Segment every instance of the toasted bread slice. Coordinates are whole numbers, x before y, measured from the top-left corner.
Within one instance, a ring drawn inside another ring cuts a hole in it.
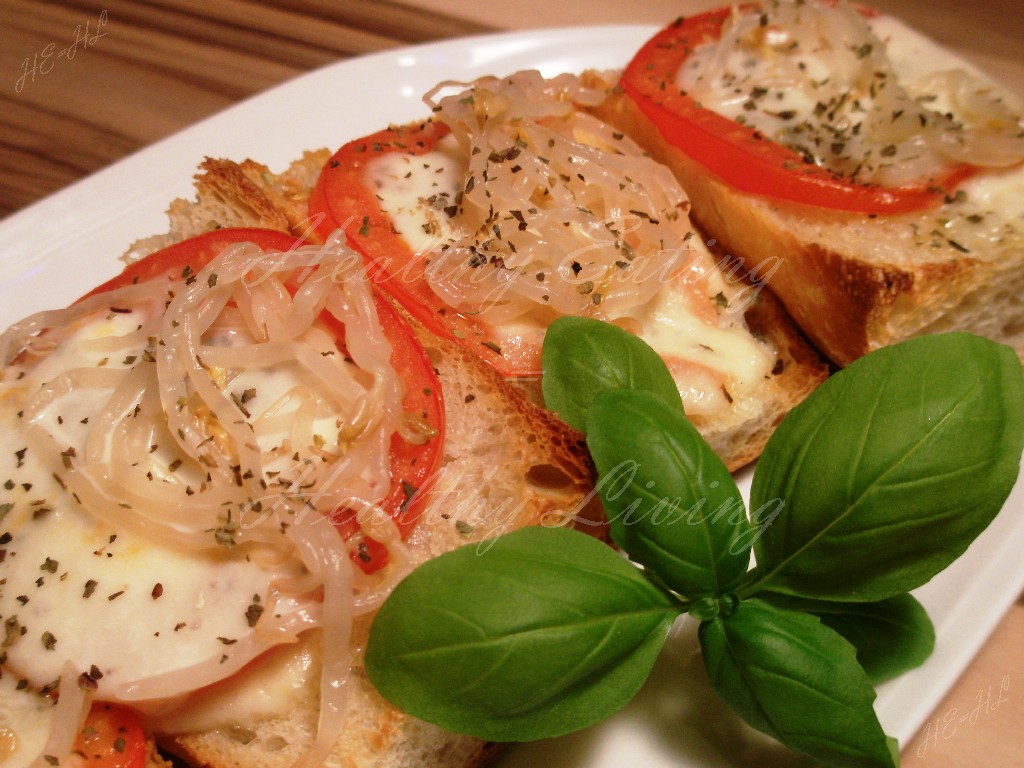
[[[459,345],[434,336],[409,319],[439,373],[445,402],[445,456],[420,522],[407,542],[416,561],[528,525],[572,525],[600,532],[600,514],[592,489],[592,469],[582,436],[527,400],[524,393],[475,359]],[[234,681],[194,695],[181,708],[153,720],[161,746],[188,763],[213,767],[283,768],[292,764],[315,739],[318,711],[317,644],[308,640],[295,647],[278,648]],[[357,618],[352,641],[354,665],[347,682],[346,729],[337,740],[331,757],[340,765],[468,767],[483,764],[499,746],[450,733],[398,711],[378,695],[361,670],[360,657],[372,616]],[[134,245],[130,255],[136,255],[219,226],[270,226],[286,230],[301,230],[304,208],[300,196],[313,185],[301,180],[304,168],[318,171],[323,159],[309,153],[284,174],[274,177],[256,163],[206,159],[196,180],[196,200],[173,202],[170,211],[171,230],[166,234]],[[277,690],[281,695],[263,707],[248,706],[248,700],[261,698],[253,686]],[[288,196],[294,205],[279,207],[281,195]]]
[[[775,352],[775,366],[764,381],[758,395],[757,412],[752,415],[709,424],[695,422],[709,444],[732,470],[755,461],[782,418],[827,378],[829,368],[792,320],[779,300],[769,290],[761,290],[744,315],[752,334],[764,338]]]
[[[423,519],[409,541],[416,558],[425,558],[527,525],[539,524],[560,525],[597,516],[586,505],[590,476],[585,452],[574,432],[530,404],[496,374],[482,367],[458,346],[441,340],[423,339],[440,374],[447,405],[446,456]],[[356,663],[347,684],[346,727],[331,756],[340,765],[469,767],[483,764],[499,747],[472,738],[453,734],[400,712],[377,694],[359,665],[358,652],[364,645],[370,621],[364,617],[354,628],[353,648],[357,649]],[[166,734],[163,745],[192,764],[212,767],[287,768],[313,740],[317,719],[316,674],[310,674],[302,695],[286,697],[255,720],[221,719],[215,727]],[[277,674],[286,678],[285,667],[302,653],[309,653],[315,670],[316,652],[309,646],[280,653],[266,664],[279,665]],[[223,705],[220,698],[203,704],[188,704],[208,712]],[[249,694],[244,684],[227,698]],[[189,718],[174,723],[175,728],[187,727]]]
[[[737,469],[756,459],[776,426],[786,414],[824,380],[829,368],[799,331],[775,297],[765,290],[756,272],[737,273],[738,262],[718,248],[706,260],[709,270],[716,271],[716,263],[730,287],[730,295],[738,296],[746,310],[727,310],[737,317],[729,329],[764,351],[771,359],[754,381],[739,381],[738,388],[729,392],[723,384],[724,397],[729,401],[719,407],[690,412],[689,416],[705,438],[730,469]],[[322,153],[309,153],[279,177],[264,170],[252,177],[268,196],[273,194],[272,190],[290,184],[286,179],[316,178],[309,166],[323,159]],[[533,401],[542,405],[539,376],[515,379]],[[704,378],[694,378],[693,390],[703,392],[697,399],[707,402],[721,397],[715,385],[706,385]],[[659,312],[674,319],[676,298],[670,297],[661,301]],[[294,206],[288,224],[294,229],[306,222],[300,206]],[[664,344],[668,350],[697,344],[679,335],[678,340]],[[695,253],[706,253],[703,236],[692,240]],[[679,373],[680,386],[691,386],[684,373]],[[670,293],[676,288],[669,286],[664,289]],[[681,215],[685,218],[685,204]]]
[[[761,274],[771,273],[770,288],[817,347],[836,364],[845,365],[873,349],[916,335],[957,330],[976,333],[1013,346],[1024,360],[1024,234],[1018,208],[1006,212],[998,206],[1024,193],[1024,170],[1020,166],[982,172],[936,208],[913,213],[877,215],[830,210],[758,196],[734,188],[666,140],[627,95],[616,87],[616,74],[589,73],[590,83],[607,88],[609,98],[593,112],[628,134],[658,160],[671,168],[691,197],[693,219],[731,253],[743,259],[749,269]]]

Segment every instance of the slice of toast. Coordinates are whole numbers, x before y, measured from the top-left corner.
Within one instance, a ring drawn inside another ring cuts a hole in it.
[[[573,525],[600,532],[600,512],[592,492],[593,470],[581,435],[526,399],[525,393],[476,360],[459,345],[437,338],[409,319],[440,377],[445,405],[445,448],[442,466],[432,482],[430,499],[407,543],[414,561],[424,560],[462,545],[484,542],[487,538],[528,525]],[[300,758],[315,738],[319,711],[319,654],[315,633],[294,646],[278,647],[234,678],[198,692],[148,718],[160,747],[189,765],[225,768],[232,766],[287,768]],[[350,766],[439,766],[455,768],[480,765],[496,752],[499,746],[447,732],[400,712],[380,697],[365,677],[359,660],[373,614],[357,617],[352,636],[353,667],[346,682],[346,729],[338,736],[331,756],[335,764]],[[271,177],[259,164],[207,159],[196,179],[196,199],[171,204],[169,232],[134,244],[125,259],[131,260],[166,245],[209,230],[229,226],[254,226],[301,231],[304,206],[300,196],[313,185],[302,177],[304,167],[319,170],[321,159],[309,154],[283,175]]]
[[[1024,228],[1018,212],[1001,210],[998,198],[1024,194],[1024,171],[1021,167],[984,171],[932,209],[911,213],[880,215],[837,211],[768,198],[736,189],[665,139],[628,96],[616,86],[617,74],[589,73],[590,83],[607,89],[608,99],[593,112],[629,135],[658,160],[671,168],[691,197],[693,219],[731,253],[743,259],[750,270],[771,272],[770,287],[818,348],[836,364],[845,365],[873,349],[916,335],[958,330],[976,333],[1012,345],[1024,359]]]
[[[712,272],[717,264],[735,294],[742,295],[745,311],[729,309],[740,317],[734,322],[737,333],[744,324],[745,337],[772,358],[763,375],[752,382],[741,382],[739,390],[725,395],[729,402],[722,407],[688,414],[703,436],[730,469],[738,469],[756,459],[768,438],[785,415],[825,379],[829,367],[809,344],[776,298],[765,288],[763,279],[752,269],[737,275],[739,262],[718,248],[706,259]],[[315,178],[310,165],[324,160],[324,153],[309,153],[278,177],[251,162],[242,164],[248,176],[269,197],[280,187],[295,189],[294,180]],[[528,377],[515,380],[535,403],[542,404],[539,378]],[[309,224],[301,205],[291,207],[289,225],[294,229]],[[694,241],[695,253],[705,252],[703,237]],[[217,169],[209,160],[204,166],[208,173]],[[701,395],[709,401],[718,396],[717,392]],[[301,200],[301,194],[293,191],[293,200]]]

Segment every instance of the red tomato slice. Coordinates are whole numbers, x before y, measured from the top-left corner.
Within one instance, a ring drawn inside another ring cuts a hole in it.
[[[416,156],[430,152],[449,131],[446,125],[428,122],[410,126],[390,128],[343,145],[325,166],[310,197],[309,213],[318,223],[316,233],[325,240],[336,230],[343,229],[349,243],[365,257],[370,276],[434,334],[460,343],[506,376],[538,375],[540,368],[540,344],[516,336],[505,338],[501,331],[450,307],[431,290],[425,278],[425,258],[415,253],[403,237],[396,232],[376,193],[364,182],[367,164],[384,154],[398,152]]]
[[[415,445],[396,435],[392,439],[390,461],[392,486],[382,505],[397,523],[404,538],[416,523],[426,497],[430,480],[441,463],[444,428],[444,406],[439,378],[425,351],[409,325],[379,293],[375,302],[383,333],[392,348],[391,362],[405,387],[403,410],[424,422],[436,436]],[[228,246],[244,242],[254,243],[264,251],[285,251],[303,244],[302,240],[280,231],[254,228],[229,228],[206,233],[167,247],[127,266],[122,273],[89,292],[84,298],[132,284],[163,278],[170,282],[186,279],[200,270]],[[367,574],[379,568],[386,562],[386,549],[366,538],[353,558]],[[344,348],[344,326],[325,312],[320,321],[335,332],[340,350]],[[345,536],[362,535],[354,519],[339,521],[339,528]]]
[[[147,763],[147,743],[138,716],[130,709],[107,703],[97,702],[92,706],[76,739],[74,751],[83,757],[88,768],[141,768]]]
[[[674,84],[677,71],[697,45],[720,38],[723,25],[731,12],[728,7],[677,21],[660,32],[643,46],[624,71],[620,84],[625,92],[656,127],[663,138],[732,186],[745,192],[819,207],[856,212],[895,213],[914,211],[939,203],[949,191],[975,171],[974,167],[963,164],[950,165],[941,175],[912,186],[886,187],[856,183],[817,166],[806,164],[798,154],[766,138],[755,130],[700,106]],[[861,10],[867,16],[873,11]]]
[[[201,269],[229,246],[245,242],[251,242],[263,250],[286,251],[303,244],[303,240],[281,231],[257,228],[225,228],[202,234],[164,248],[128,265],[120,274],[91,290],[82,299],[125,286],[164,277],[170,281],[184,280]]]

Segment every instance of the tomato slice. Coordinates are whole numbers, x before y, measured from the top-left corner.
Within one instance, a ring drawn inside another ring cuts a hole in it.
[[[90,768],[142,768],[147,762],[147,742],[137,714],[127,708],[103,702],[93,704],[76,739],[74,749]]]
[[[130,264],[118,275],[96,287],[79,300],[118,288],[163,277],[170,281],[184,280],[201,269],[229,246],[249,241],[264,251],[286,251],[303,244],[303,240],[280,231],[260,228],[225,228],[202,234],[168,246]]]
[[[638,52],[624,71],[620,82],[624,91],[655,126],[664,139],[733,187],[745,192],[825,208],[855,212],[878,213],[902,213],[921,209],[940,203],[951,189],[975,172],[975,168],[965,164],[952,164],[940,175],[912,186],[888,187],[853,182],[823,168],[805,163],[798,154],[766,138],[755,130],[702,107],[675,85],[676,73],[693,50],[700,44],[718,39],[732,9],[727,7],[676,21],[651,38]],[[860,10],[868,16],[872,11]]]
[[[380,294],[375,294],[375,303],[384,336],[392,347],[391,362],[404,386],[403,410],[422,425],[425,438],[421,443],[408,442],[397,434],[392,438],[390,456],[392,486],[381,506],[396,522],[403,536],[407,536],[416,523],[426,499],[430,482],[441,463],[445,419],[441,385],[436,371],[408,323]],[[303,244],[302,240],[281,231],[255,228],[228,228],[209,232],[164,248],[128,266],[118,275],[89,292],[83,298],[137,283],[163,278],[170,282],[184,280],[196,273],[229,246],[245,242],[252,242],[264,251],[285,251]],[[368,574],[386,563],[386,549],[370,539],[362,537],[352,558]],[[326,311],[319,320],[336,335],[339,348],[344,352],[344,326]],[[338,527],[346,538],[363,535],[353,516],[338,520]]]
[[[390,217],[382,208],[375,192],[365,182],[367,164],[382,155],[395,152],[418,156],[430,152],[449,131],[443,123],[428,122],[401,127],[392,127],[348,143],[341,147],[324,167],[310,198],[309,213],[317,223],[316,233],[325,240],[336,230],[343,229],[349,244],[363,255],[371,278],[436,335],[459,342],[504,375],[509,377],[535,375],[540,372],[540,344],[516,335],[506,338],[500,330],[449,306],[432,291],[425,277],[426,258],[414,252],[405,239],[394,230]]]

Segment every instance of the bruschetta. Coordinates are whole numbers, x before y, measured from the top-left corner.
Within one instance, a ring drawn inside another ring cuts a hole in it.
[[[769,284],[804,331],[831,360],[842,366],[873,349],[914,335],[951,330],[971,331],[1012,345],[1024,356],[1024,194],[1024,114],[1019,99],[968,63],[886,14],[846,3],[771,1],[724,8],[675,21],[647,42],[619,76],[593,72],[589,84],[606,88],[610,96],[593,110],[671,168],[690,195],[694,220],[753,270],[776,267]]]

